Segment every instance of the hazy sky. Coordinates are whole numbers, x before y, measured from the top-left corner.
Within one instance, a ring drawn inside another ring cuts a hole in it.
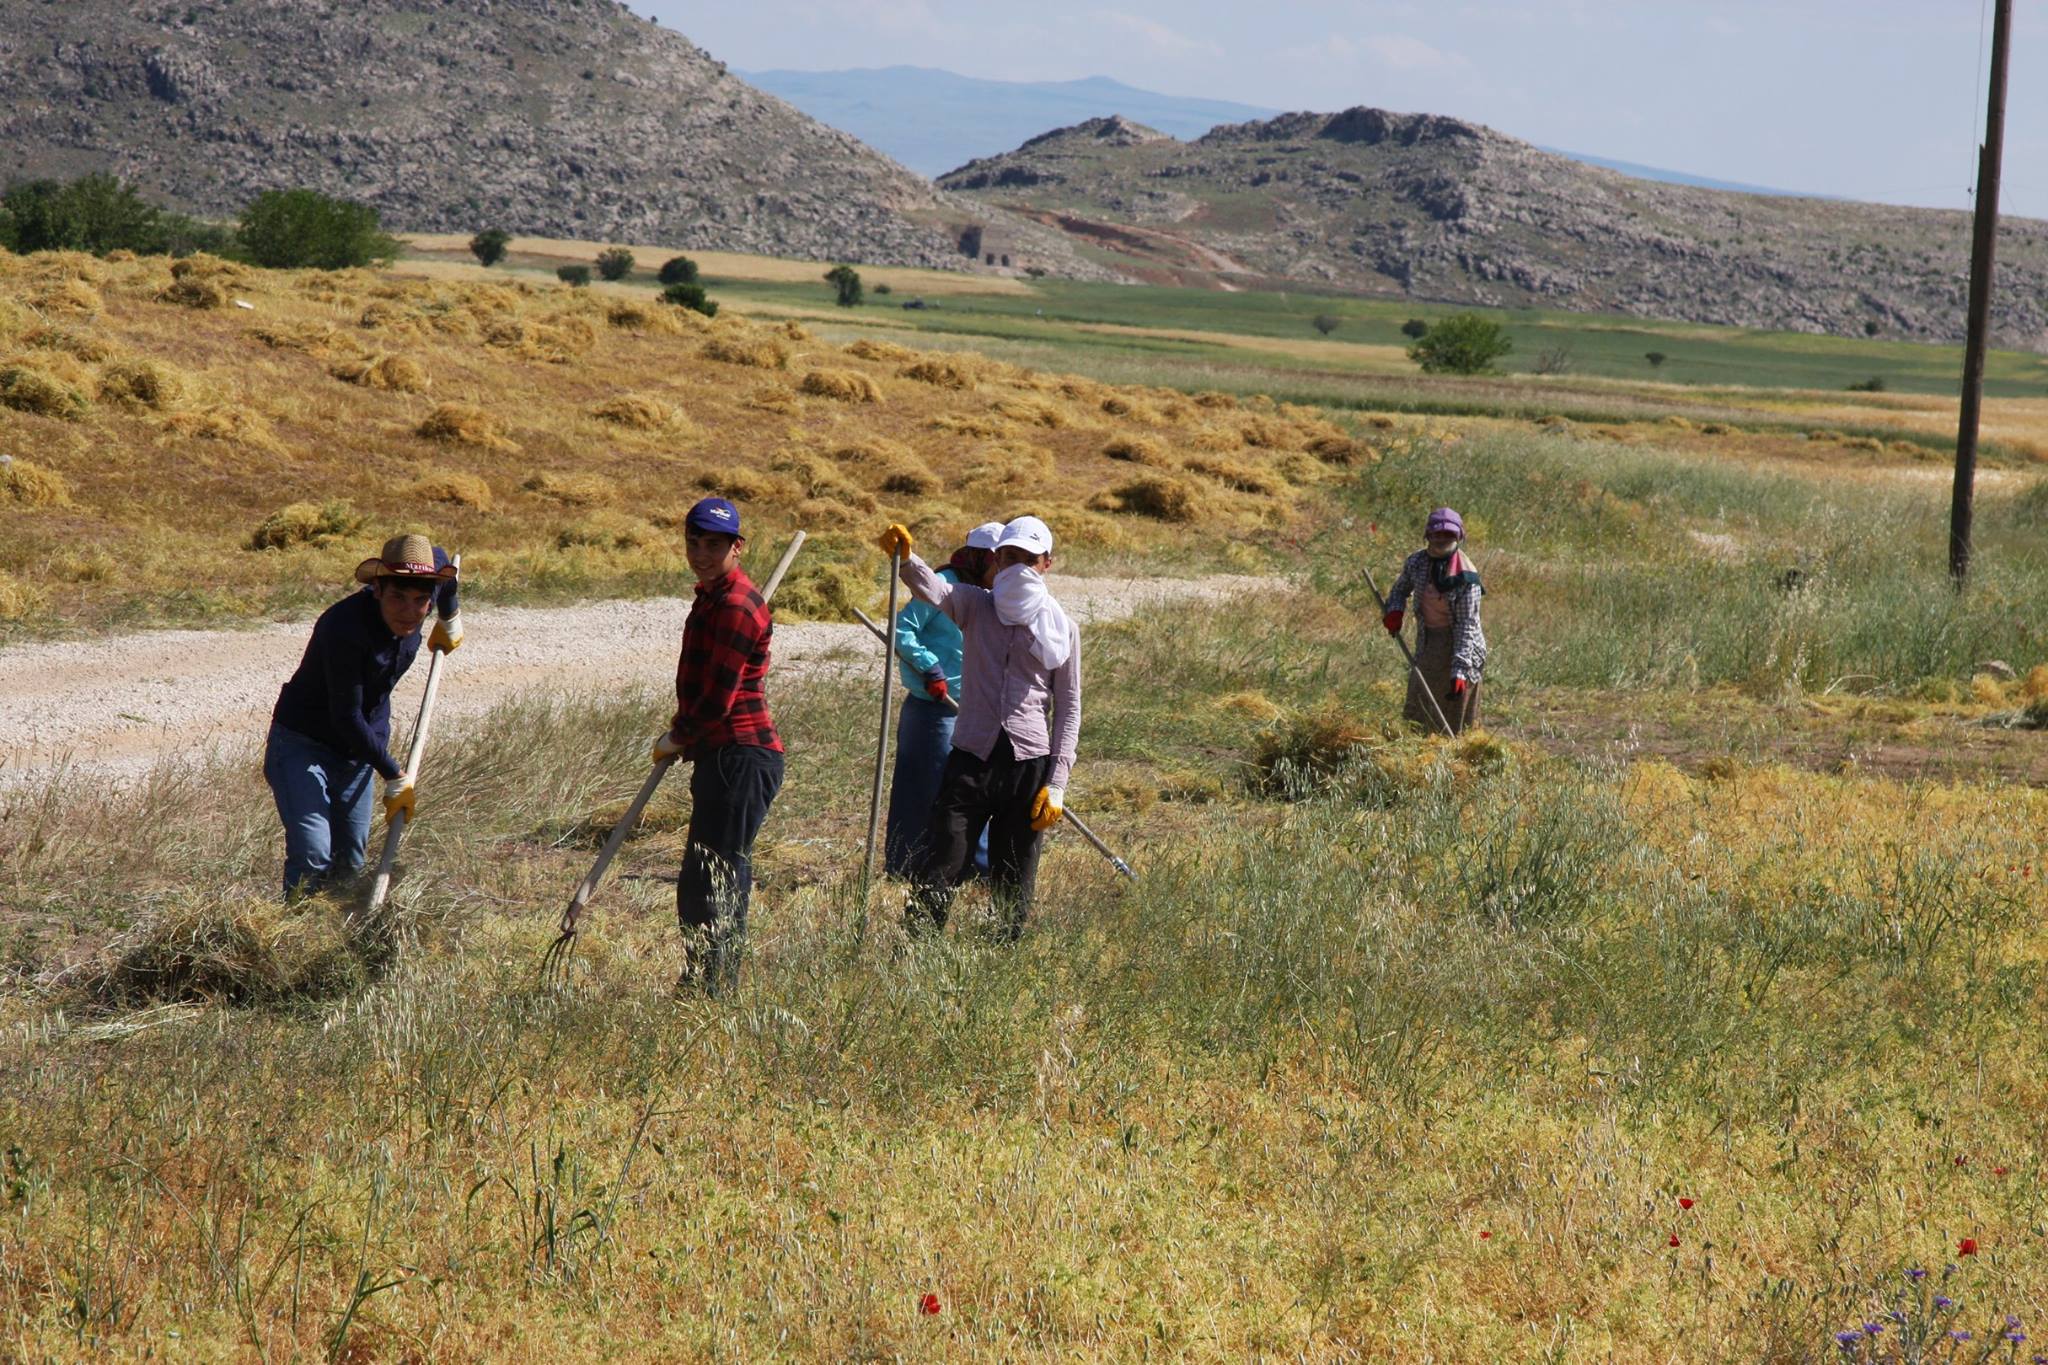
[[[1030,0],[1000,5],[950,0],[631,0],[634,11],[660,19],[734,67],[820,69],[913,63],[994,79],[1041,80],[1103,75],[1162,92],[1233,99],[1283,109],[1333,110],[1359,104],[1462,116],[1544,145],[1753,184],[1895,202],[1967,207],[1981,128],[1990,0],[1249,0]],[[2048,218],[2048,0],[2016,0],[2003,209]]]

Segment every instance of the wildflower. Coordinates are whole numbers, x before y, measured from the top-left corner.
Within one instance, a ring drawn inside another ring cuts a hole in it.
[[[1978,1244],[1976,1239],[1967,1237],[1959,1240],[1957,1250],[1958,1256],[1971,1256],[1978,1253]]]
[[[2004,1166],[1999,1166],[1994,1168],[1994,1175],[2002,1177],[2008,1174],[2008,1168]]]
[[[1966,1155],[1957,1155],[1954,1159],[1954,1166],[1961,1167],[1967,1164],[1968,1159]]]
[[[1481,1240],[1486,1240],[1490,1239],[1492,1235],[1490,1230],[1481,1230],[1478,1235]]]
[[[1668,1245],[1673,1248],[1680,1246],[1680,1239],[1675,1233],[1670,1235],[1668,1241]]]
[[[1865,1322],[1862,1327],[1864,1335],[1874,1338],[1885,1330],[1880,1324],[1873,1322]]]
[[[2025,1333],[2021,1331],[2009,1331],[2004,1334],[2004,1339],[2012,1343],[2016,1344],[2024,1342],[2027,1338]]]
[[[1945,1312],[1954,1307],[1954,1300],[1946,1296],[1936,1295],[1932,1302],[1936,1310]]]
[[[1966,1342],[1972,1339],[1973,1335],[1970,1331],[1960,1329],[1953,1330],[1948,1334],[1953,1341],[1960,1342]]]
[[[1908,1278],[1916,1282],[1925,1278],[1928,1272],[1924,1268],[1916,1267],[1908,1269],[1905,1273]]]
[[[1692,1198],[1680,1196],[1677,1201],[1681,1210],[1688,1210],[1692,1208],[1695,1202]]]
[[[940,1314],[942,1304],[936,1293],[926,1292],[920,1301],[919,1308],[920,1314],[928,1316]]]
[[[1840,1347],[1845,1352],[1851,1352],[1856,1349],[1862,1338],[1860,1333],[1845,1329],[1834,1334],[1835,1339]]]

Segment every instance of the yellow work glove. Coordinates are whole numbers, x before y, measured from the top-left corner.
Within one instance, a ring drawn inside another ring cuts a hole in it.
[[[1035,798],[1032,810],[1031,827],[1034,832],[1044,832],[1059,822],[1063,815],[1064,789],[1059,787],[1047,786],[1042,788]]]
[[[464,636],[459,614],[438,619],[429,636],[428,645],[430,650],[450,654],[459,647]]]
[[[913,543],[910,532],[901,524],[892,524],[879,538],[877,543],[883,554],[893,557],[900,556],[906,558],[911,554]]]
[[[673,739],[670,733],[664,732],[653,744],[650,757],[652,763],[657,765],[678,759],[684,751],[684,746]]]
[[[383,804],[387,824],[393,823],[401,812],[410,824],[415,818],[416,796],[415,788],[409,776],[402,774],[396,778],[387,780],[384,787]]]

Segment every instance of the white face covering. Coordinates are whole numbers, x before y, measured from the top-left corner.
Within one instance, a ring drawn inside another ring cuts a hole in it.
[[[1430,557],[1438,559],[1446,559],[1458,550],[1461,541],[1454,539],[1441,550],[1432,545],[1426,545],[1426,550]]]
[[[1041,575],[1034,569],[1020,563],[999,571],[993,586],[993,600],[998,619],[1006,625],[1029,627],[1034,639],[1032,651],[1047,669],[1057,669],[1065,663],[1072,653],[1075,631],[1065,611],[1052,597]]]

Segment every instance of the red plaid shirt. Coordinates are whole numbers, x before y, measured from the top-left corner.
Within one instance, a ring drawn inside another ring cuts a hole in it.
[[[743,570],[736,569],[720,579],[699,586],[684,628],[676,682],[678,708],[671,726],[671,740],[683,746],[683,759],[696,759],[706,750],[732,745],[749,745],[782,750],[765,698],[763,685],[770,661],[772,618],[766,602]]]

